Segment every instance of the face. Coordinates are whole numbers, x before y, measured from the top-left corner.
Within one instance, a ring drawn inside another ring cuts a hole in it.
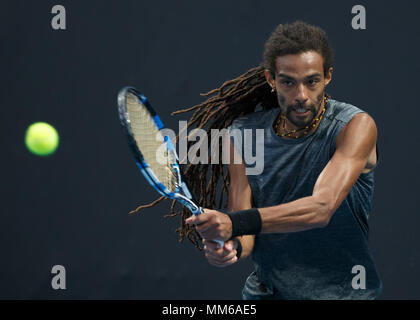
[[[311,123],[318,114],[322,105],[326,85],[331,81],[332,71],[332,67],[324,77],[323,60],[321,55],[314,51],[308,51],[297,54],[293,54],[277,57],[276,62],[276,71],[274,79],[267,69],[265,76],[271,87],[275,86],[278,101],[281,111],[295,128],[301,128]]]

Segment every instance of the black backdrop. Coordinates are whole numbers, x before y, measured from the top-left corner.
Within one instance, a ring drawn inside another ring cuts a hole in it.
[[[419,215],[418,125],[418,10],[412,1],[385,2],[379,1],[148,1],[23,1],[7,0],[0,3],[0,92],[1,140],[0,299],[239,299],[243,282],[251,270],[251,261],[244,261],[229,268],[219,269],[208,265],[203,256],[188,241],[179,245],[175,231],[179,221],[162,218],[169,210],[169,202],[135,216],[127,214],[138,205],[156,198],[156,194],[145,182],[134,164],[118,123],[116,108],[116,94],[121,87],[130,84],[140,88],[163,114],[163,120],[169,128],[177,129],[177,120],[187,120],[187,115],[171,117],[170,111],[202,102],[199,95],[246,71],[260,62],[264,42],[277,24],[301,19],[326,29],[336,53],[334,78],[327,91],[336,99],[354,104],[369,112],[375,118],[379,131],[380,164],[376,174],[376,190],[372,215],[370,239],[373,254],[384,283],[382,299],[418,299],[420,254]],[[58,129],[61,140],[57,154],[47,158],[35,157],[24,148],[23,137],[28,124],[46,120]],[[367,30],[353,30],[351,8],[357,4],[365,5],[367,13]],[[52,290],[51,285],[51,267],[63,264],[67,274],[66,290]],[[67,30],[53,30],[51,8],[56,4],[64,5],[67,15]]]

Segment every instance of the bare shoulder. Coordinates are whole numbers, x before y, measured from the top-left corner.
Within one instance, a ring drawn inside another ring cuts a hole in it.
[[[376,124],[372,116],[369,114],[365,112],[361,112],[361,113],[356,114],[353,118],[349,123],[351,123],[354,119],[354,122],[358,122],[362,123],[366,125],[370,125],[375,127],[376,129]]]
[[[366,113],[357,113],[342,130],[339,134],[336,141],[336,149],[341,151],[352,158],[368,158],[365,167],[362,172],[366,173],[372,170],[376,166],[378,158],[376,145],[377,141],[377,127],[373,117]]]
[[[345,129],[349,128],[353,128],[355,127],[359,129],[364,129],[364,131],[368,131],[372,130],[376,131],[377,130],[375,121],[374,120],[372,116],[365,112],[361,112],[361,113],[356,114],[349,122],[346,126]]]
[[[363,112],[355,115],[342,130],[338,135],[336,143],[337,147],[341,145],[346,142],[350,142],[356,140],[361,141],[365,141],[369,144],[376,143],[377,135],[377,127],[375,122],[372,116],[367,113]]]

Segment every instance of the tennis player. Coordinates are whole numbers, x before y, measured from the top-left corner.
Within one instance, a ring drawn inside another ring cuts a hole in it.
[[[231,161],[228,168],[230,180],[229,189],[229,213],[206,209],[202,215],[188,217],[187,225],[194,226],[203,239],[205,254],[210,264],[221,267],[229,266],[251,255],[255,268],[246,281],[242,293],[244,299],[374,299],[380,294],[382,285],[368,246],[368,218],[371,210],[374,187],[374,169],[378,160],[377,145],[377,130],[374,120],[368,113],[353,105],[332,99],[324,91],[332,79],[333,67],[333,54],[324,31],[318,27],[299,21],[291,24],[279,25],[266,42],[262,64],[265,84],[270,88],[260,100],[267,101],[273,97],[277,104],[275,108],[263,108],[236,118],[230,126],[231,131],[264,129],[264,171],[258,175],[246,175],[247,163],[233,164],[234,152],[241,152],[252,145],[235,145],[235,139],[231,139]],[[221,247],[211,239],[225,240],[225,245]]]

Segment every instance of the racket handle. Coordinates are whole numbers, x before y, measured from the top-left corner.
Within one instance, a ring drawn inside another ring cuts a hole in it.
[[[216,242],[220,245],[221,249],[224,245],[224,242],[220,240],[212,240]]]

